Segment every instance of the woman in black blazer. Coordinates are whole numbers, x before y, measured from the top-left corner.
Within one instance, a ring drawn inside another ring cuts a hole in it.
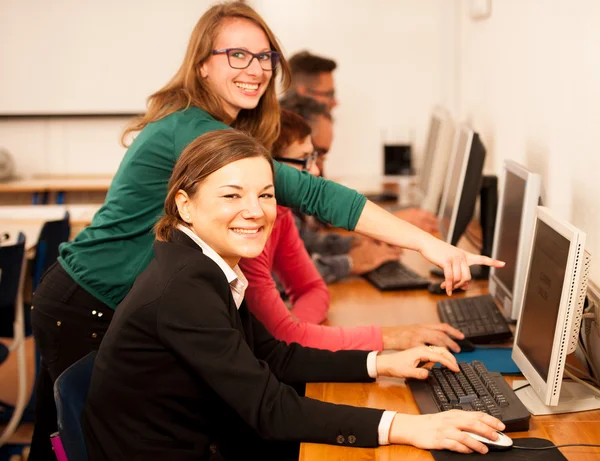
[[[418,447],[486,452],[486,447],[461,431],[467,430],[495,440],[495,429],[503,430],[502,422],[486,414],[454,411],[432,415],[405,415],[382,410],[330,404],[298,396],[292,385],[318,381],[369,381],[379,376],[426,378],[428,372],[416,365],[421,361],[439,362],[458,372],[456,360],[442,347],[421,347],[379,357],[376,352],[351,351],[329,352],[276,341],[248,311],[243,300],[246,281],[236,263],[243,257],[254,257],[261,253],[277,215],[273,186],[273,166],[268,152],[253,138],[235,130],[223,130],[202,135],[185,149],[174,170],[165,204],[165,215],[156,226],[155,256],[116,311],[98,353],[82,423],[90,461],[277,459],[296,452],[301,441],[370,448],[387,443],[413,444]]]

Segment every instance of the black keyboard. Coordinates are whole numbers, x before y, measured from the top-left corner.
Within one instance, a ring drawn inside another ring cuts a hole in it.
[[[506,426],[505,432],[528,431],[530,414],[500,373],[490,373],[481,361],[474,361],[470,363],[464,362],[459,363],[460,372],[456,373],[445,367],[432,369],[427,380],[408,379],[407,382],[414,398],[422,414],[430,414],[455,409],[470,411],[481,411],[489,414],[501,420]]]
[[[511,338],[512,334],[507,322],[497,307],[492,297],[488,295],[464,298],[448,299],[439,301],[437,306],[439,316],[442,322],[448,323],[463,332],[466,338],[473,343],[482,344],[505,341]]]
[[[397,261],[390,261],[367,273],[362,276],[380,290],[383,291],[412,289],[418,289],[427,288],[430,282],[429,280],[424,278]]]

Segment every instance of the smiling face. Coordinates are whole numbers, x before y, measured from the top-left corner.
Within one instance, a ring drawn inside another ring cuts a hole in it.
[[[201,66],[201,74],[207,81],[214,92],[220,99],[227,114],[235,119],[241,109],[254,109],[265,92],[273,74],[272,70],[266,71],[262,69],[257,59],[253,59],[249,67],[245,69],[235,69],[229,66],[227,54],[211,55]],[[241,48],[257,54],[271,50],[267,36],[259,26],[249,20],[240,18],[228,18],[223,21],[219,28],[214,46],[215,51],[230,48]]]
[[[273,177],[271,167],[265,157],[251,157],[230,163],[206,177],[198,186],[195,195],[190,198],[185,192],[180,190],[175,198],[180,215],[194,232],[228,263],[229,267],[234,267],[242,257],[251,258],[258,256],[262,251],[272,230],[276,215],[276,201],[274,197]]]

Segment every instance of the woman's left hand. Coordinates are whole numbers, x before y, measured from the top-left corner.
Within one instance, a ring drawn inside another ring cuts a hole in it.
[[[439,363],[444,366],[455,372],[459,371],[456,359],[445,347],[435,346],[419,346],[404,351],[388,354],[380,354],[376,356],[377,372],[378,376],[388,376],[402,378],[407,378],[426,379],[429,374],[429,370],[418,366],[420,362],[430,362]]]
[[[419,252],[428,260],[443,269],[445,281],[442,283],[442,287],[446,289],[447,294],[451,295],[453,290],[461,287],[466,288],[466,284],[471,280],[470,265],[485,265],[500,268],[505,266],[504,262],[496,260],[486,256],[473,254],[448,244],[442,240],[432,237],[425,240]]]

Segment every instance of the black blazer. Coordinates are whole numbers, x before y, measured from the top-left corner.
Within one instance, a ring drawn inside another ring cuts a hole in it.
[[[87,403],[83,417],[83,426],[90,461],[108,460],[113,461],[157,460],[176,461],[208,459],[261,459],[260,453],[252,453],[253,448],[267,440],[302,441],[364,447],[378,446],[377,428],[384,410],[335,405],[299,396],[289,384],[308,382],[370,381],[366,367],[367,351],[333,352],[308,348],[275,340],[249,312],[244,303],[237,310],[225,274],[185,233],[176,230],[172,243],[156,242],[154,246],[155,258],[138,278],[127,296],[119,306],[98,352]]]

